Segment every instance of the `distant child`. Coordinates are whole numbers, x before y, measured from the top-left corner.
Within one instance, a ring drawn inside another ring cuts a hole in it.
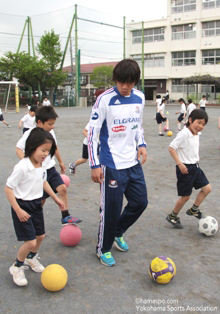
[[[33,106],[30,107],[29,111],[25,115],[20,121],[18,125],[18,128],[21,128],[22,126],[22,122],[23,124],[23,133],[30,129],[31,127],[32,129],[35,125],[35,118],[37,107],[33,105]]]
[[[157,112],[158,107],[161,103],[161,95],[157,95],[156,98],[156,114]]]
[[[179,132],[181,129],[181,123],[186,116],[187,111],[186,110],[186,106],[185,102],[183,98],[181,98],[177,101],[180,103],[181,107],[180,111],[178,112],[176,112],[176,114],[180,114],[177,120],[178,124],[178,128],[177,128],[176,132]]]
[[[164,116],[165,105],[166,103],[166,99],[167,98],[163,97],[160,103],[157,108],[156,120],[158,125],[159,125],[159,136],[164,136],[164,134],[162,132],[162,122],[166,122],[166,131],[170,130],[169,129],[169,123],[168,119]]]
[[[8,127],[10,128],[10,125],[5,121],[2,113],[2,109],[0,107],[0,121],[4,122],[2,123],[4,124]]]
[[[89,122],[85,127],[82,132],[85,137],[83,142],[82,157],[74,162],[69,164],[70,174],[75,174],[76,169],[75,168],[79,165],[85,163],[88,159],[88,141],[87,137],[89,125]]]
[[[47,97],[45,97],[43,101],[43,104],[41,105],[46,106],[50,106],[51,104]]]
[[[14,283],[19,286],[26,286],[28,282],[23,271],[28,268],[23,265],[29,265],[33,271],[40,273],[44,270],[44,266],[38,261],[39,257],[37,253],[45,236],[44,220],[41,202],[44,190],[49,194],[58,205],[60,209],[64,208],[64,204],[55,194],[46,180],[47,180],[46,168],[42,165],[44,160],[50,154],[51,158],[56,151],[56,144],[51,134],[41,128],[34,128],[27,139],[25,147],[25,153],[24,158],[15,165],[12,173],[7,180],[5,190],[6,195],[11,205],[12,215],[16,236],[18,241],[24,241],[18,251],[16,260],[10,268],[9,271],[13,278]]]
[[[205,94],[204,96],[203,94],[202,98],[199,103],[198,108],[203,109],[201,110],[206,110],[206,104],[207,102]]]
[[[75,218],[71,216],[68,210],[68,199],[67,188],[62,179],[60,175],[57,171],[55,167],[55,159],[49,155],[43,163],[47,170],[47,180],[49,184],[55,193],[58,193],[61,199],[65,205],[65,209],[62,212],[62,217],[61,221],[63,225],[77,223],[81,222],[80,218]],[[54,110],[52,106],[45,106],[38,109],[36,113],[36,126],[44,129],[45,130],[50,132],[54,139],[57,145],[56,137],[53,130],[56,119],[58,116]],[[17,143],[16,148],[16,153],[21,160],[24,157],[25,145],[27,139],[32,129],[30,129],[24,133],[22,137]],[[60,168],[62,173],[64,173],[66,169],[61,157],[58,147],[57,148],[54,155],[55,155],[59,163]],[[45,192],[43,196],[43,204],[45,201],[45,199],[50,196]]]
[[[196,105],[192,102],[192,99],[188,99],[187,115],[189,118],[189,116],[194,109],[196,109]]]
[[[165,97],[167,101],[167,105],[169,102],[169,91],[167,89]]]
[[[182,229],[183,227],[178,216],[178,214],[190,197],[193,188],[197,189],[201,189],[192,207],[186,211],[187,215],[193,216],[199,219],[203,217],[199,207],[205,198],[211,191],[211,187],[205,175],[199,165],[199,136],[204,128],[208,121],[208,116],[206,112],[200,109],[196,109],[191,112],[185,128],[177,134],[176,138],[169,144],[169,151],[176,163],[177,189],[179,198],[176,203],[173,212],[167,216],[166,220],[172,224],[177,228]]]

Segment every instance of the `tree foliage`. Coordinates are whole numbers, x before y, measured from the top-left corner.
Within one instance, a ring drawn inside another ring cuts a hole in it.
[[[106,89],[111,87],[114,83],[112,79],[112,76],[114,67],[112,66],[98,66],[93,69],[93,74],[91,75],[91,79],[94,86],[98,88],[102,88]]]
[[[182,78],[182,83],[185,84],[213,84],[219,87],[220,87],[220,81],[219,77],[212,76],[208,74],[204,75],[198,75],[184,78],[183,80]]]

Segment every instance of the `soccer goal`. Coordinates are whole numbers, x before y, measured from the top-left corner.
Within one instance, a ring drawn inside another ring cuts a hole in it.
[[[0,85],[9,85],[8,89],[7,94],[6,100],[4,105],[5,105],[5,112],[7,112],[8,108],[9,98],[11,90],[11,86],[14,85],[15,85],[15,101],[16,111],[18,114],[19,110],[19,90],[18,86],[19,82],[15,79],[12,81],[0,81]]]

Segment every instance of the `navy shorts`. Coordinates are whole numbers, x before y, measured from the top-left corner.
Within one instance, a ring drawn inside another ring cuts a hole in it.
[[[180,122],[184,119],[184,115],[185,114],[181,113],[178,118],[178,121]]]
[[[30,129],[28,128],[23,128],[23,134],[28,130]]]
[[[18,217],[12,207],[12,217],[14,225],[14,227],[18,242],[19,241],[28,241],[36,239],[36,236],[40,236],[45,234],[44,218],[43,213],[43,209],[41,203],[41,197],[40,199],[29,201],[24,201],[20,199],[17,199],[17,202],[21,208],[27,212],[31,217],[25,222],[21,222]]]
[[[156,117],[157,124],[161,124],[161,123],[166,121],[167,120],[166,116],[164,119],[159,112],[158,114],[157,112]]]
[[[3,115],[1,113],[0,115],[0,121],[3,121],[4,119]]]
[[[57,193],[57,187],[58,187],[64,183],[60,175],[57,171],[55,167],[51,167],[53,168],[47,169],[47,181],[51,187],[54,192]],[[44,190],[44,193],[42,199],[48,198],[49,196]]]
[[[201,107],[199,108],[203,110],[206,111],[206,108],[204,107]]]
[[[82,158],[87,159],[88,159],[88,145],[84,144],[83,145],[82,154]]]
[[[196,164],[185,164],[188,170],[188,174],[182,174],[178,166],[176,166],[177,186],[178,196],[190,196],[192,193],[192,188],[199,189],[209,184],[209,182],[201,168]]]

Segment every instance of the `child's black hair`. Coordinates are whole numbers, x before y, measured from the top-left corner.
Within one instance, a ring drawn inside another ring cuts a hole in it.
[[[191,104],[192,103],[192,99],[188,99],[188,103]]]
[[[47,131],[46,132],[43,128],[35,127],[37,128],[33,128],[28,137],[26,141],[25,150],[25,156],[23,157],[31,157],[32,155],[40,145],[45,144],[43,143],[51,142],[52,144],[50,152],[51,157],[53,157],[57,148],[55,141],[52,135]]]
[[[37,108],[37,106],[36,105],[32,105],[29,111],[34,112],[36,112]]]
[[[167,100],[166,97],[162,97],[161,101],[160,106]]]
[[[185,100],[182,98],[181,98],[177,101],[179,102],[183,102],[185,105]]]
[[[206,98],[206,95],[203,95],[202,98]]]
[[[131,59],[124,59],[118,63],[117,64],[114,69],[113,72],[113,81],[123,83],[134,83],[135,85],[139,82],[140,78],[140,70],[139,66],[136,61],[135,61]]]
[[[160,99],[161,97],[161,95],[157,95],[156,98],[156,99]]]
[[[47,121],[51,119],[57,120],[56,119],[58,116],[52,106],[44,106],[42,107],[38,109],[37,108],[35,119],[37,124],[39,120],[44,124]]]
[[[205,120],[205,124],[207,124],[208,120],[208,116],[206,112],[207,111],[205,111],[201,109],[194,109],[190,114],[188,118],[188,120],[186,124],[186,127],[189,127],[190,125],[189,120],[191,117],[192,123],[197,119],[201,120],[203,119]]]

